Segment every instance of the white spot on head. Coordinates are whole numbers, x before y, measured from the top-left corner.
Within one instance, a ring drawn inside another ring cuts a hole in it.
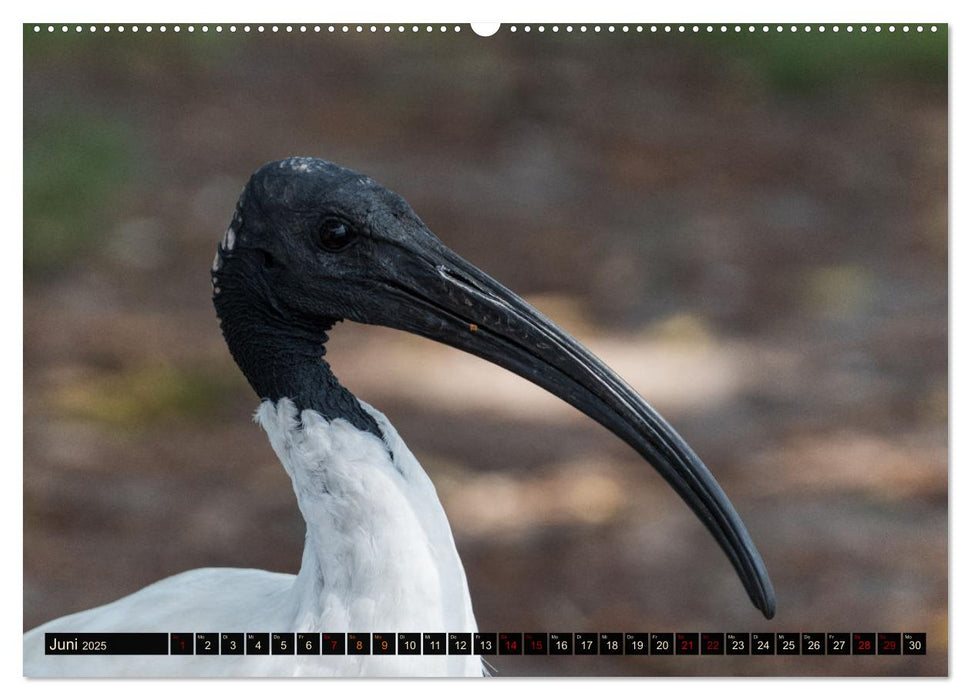
[[[221,257],[218,249],[215,254],[211,268],[211,272],[217,272],[221,267]]]
[[[289,169],[295,172],[302,173],[307,173],[316,171],[320,169],[320,162],[316,159],[308,157],[290,157],[279,162],[279,169]]]
[[[230,251],[233,249],[235,242],[235,230],[231,225],[227,230],[222,241],[222,246],[224,250]]]

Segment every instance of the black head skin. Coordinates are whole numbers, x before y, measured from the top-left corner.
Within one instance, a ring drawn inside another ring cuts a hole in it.
[[[707,527],[734,566],[753,603],[770,619],[775,611],[775,594],[762,560],[738,514],[710,472],[675,430],[610,368],[518,296],[448,249],[435,237],[401,197],[356,172],[314,158],[291,158],[262,166],[247,183],[212,267],[213,298],[225,338],[238,365],[260,397],[275,400],[289,396],[300,409],[314,409],[329,419],[341,419],[383,438],[376,423],[334,376],[323,357],[328,332],[340,319],[387,326],[439,341],[487,359],[549,390],[612,431],[637,451],[660,473]]]
[[[328,330],[343,318],[374,324],[394,312],[394,303],[371,292],[378,283],[395,284],[397,270],[417,249],[443,247],[401,197],[360,174],[319,159],[291,158],[262,166],[249,180],[238,202],[230,228],[221,242],[212,270],[213,299],[227,345],[252,387],[262,399],[291,398],[300,409],[315,409],[328,419],[344,418],[357,427],[382,437],[376,422],[334,376],[324,358]]]

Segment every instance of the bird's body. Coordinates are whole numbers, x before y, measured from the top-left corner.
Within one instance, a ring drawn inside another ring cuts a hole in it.
[[[615,433],[653,465],[709,529],[736,569],[753,603],[769,618],[774,614],[775,595],[761,559],[737,513],[711,474],[682,438],[632,389],[596,357],[515,294],[443,246],[401,197],[354,171],[312,158],[291,158],[264,166],[248,181],[212,266],[213,300],[230,353],[262,401],[256,415],[291,480],[307,529],[304,555],[297,576],[238,569],[201,569],[167,579],[114,603],[56,620],[24,634],[24,671],[28,676],[393,675],[482,675],[482,661],[476,656],[338,656],[94,657],[48,656],[43,653],[44,632],[354,632],[358,633],[469,632],[477,630],[465,575],[446,517],[431,482],[386,418],[343,388],[323,357],[329,330],[344,319],[396,328],[457,347],[502,366],[554,393]]]
[[[167,578],[111,604],[49,622],[24,636],[25,675],[118,676],[281,676],[300,675],[323,676],[482,676],[481,658],[467,655],[435,656],[192,656],[144,657],[44,656],[44,632],[313,632],[475,632],[476,627],[464,571],[433,484],[385,417],[365,404],[361,406],[374,417],[385,437],[383,441],[341,419],[328,421],[312,410],[299,412],[291,400],[264,401],[255,414],[292,481],[298,504],[308,525],[300,572],[296,576],[249,569],[213,568],[195,570]]]

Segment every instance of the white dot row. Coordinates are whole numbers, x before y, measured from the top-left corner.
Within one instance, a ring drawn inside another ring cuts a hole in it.
[[[360,25],[283,25],[252,25],[227,25],[202,26],[188,25],[161,25],[156,28],[150,25],[130,25],[102,26],[90,25],[86,29],[92,33],[99,31],[124,33],[126,30],[135,33],[142,31],[150,33],[156,30],[163,33],[170,30],[176,33],[184,31],[191,33],[198,31],[207,33],[212,30],[218,33],[225,31],[233,33],[240,31],[245,32],[270,32],[277,33],[281,31],[288,33],[298,32],[303,33],[310,31],[317,33],[324,31],[331,32],[363,32],[368,30],[374,34],[382,29],[375,25],[366,26]],[[396,28],[398,32],[412,31],[417,33],[422,29],[432,33],[436,27],[425,25],[421,27],[414,25],[408,27],[399,24]],[[59,31],[65,33],[71,31],[72,27],[67,25],[46,25],[46,31],[52,33]],[[84,32],[85,27],[74,24],[73,28],[76,33]],[[38,34],[45,29],[40,25],[33,25],[33,31]],[[388,24],[382,27],[384,32],[391,32],[394,28]],[[440,32],[449,32],[449,27],[443,25],[438,27]],[[456,33],[463,30],[457,25],[451,28]]]
[[[525,26],[510,25],[508,31],[514,33],[520,30],[527,33],[534,30],[541,33],[548,31],[556,33],[560,31],[571,32],[628,32],[701,33],[727,32],[741,33],[800,32],[841,32],[897,32],[925,32],[925,25],[801,25],[608,25],[577,25]],[[183,31],[208,33],[211,29],[216,32],[253,32],[320,33],[324,31],[334,33],[393,32],[433,32],[436,28],[441,32],[447,32],[450,28],[444,25],[396,25],[274,25],[213,25],[186,25],[158,25],[157,31],[164,33],[170,30],[176,33]],[[127,30],[134,33],[141,31],[151,34],[156,28],[151,25],[106,25],[102,26],[90,25],[86,29],[92,33],[99,31],[123,33]],[[71,31],[72,27],[67,25],[46,25],[47,33]],[[83,32],[85,27],[75,24],[72,29],[77,33]],[[34,25],[33,30],[36,34],[45,30],[42,25]],[[450,29],[457,33],[463,30],[456,24]],[[931,24],[928,31],[937,32],[939,27]]]
[[[726,33],[733,31],[738,34],[743,32],[754,33],[758,32],[767,33],[773,31],[781,33],[787,30],[792,33],[802,31],[806,33],[814,31],[821,33],[829,31],[837,33],[843,30],[850,33],[856,28],[852,25],[819,25],[815,26],[809,25],[800,26],[794,25],[654,25],[647,26],[636,25],[633,30],[639,33],[646,31],[654,33],[661,31],[668,33],[674,32],[711,33],[717,32]],[[594,25],[591,31],[600,32],[605,28],[609,32],[621,31],[630,32],[633,28],[628,25],[617,26],[613,25]],[[879,33],[885,28],[880,25],[858,25],[857,29],[864,33],[871,29]],[[911,25],[899,25],[900,31],[907,32],[911,31]],[[897,31],[898,25],[887,25],[886,30],[890,32]],[[924,25],[913,25],[916,32],[926,31]],[[588,32],[588,26],[582,25],[576,29],[581,32]],[[574,32],[574,26],[568,25],[563,28],[568,32]],[[541,25],[536,27],[537,32],[544,32],[547,28]],[[560,32],[560,26],[549,27],[552,32]],[[932,25],[928,28],[932,32],[937,32],[939,27]],[[525,32],[530,32],[532,28],[528,25],[521,28]],[[515,32],[519,29],[513,24],[508,31]]]

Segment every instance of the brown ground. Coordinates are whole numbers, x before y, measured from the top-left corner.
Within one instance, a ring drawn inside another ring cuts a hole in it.
[[[727,658],[535,657],[494,659],[500,675],[938,675],[947,673],[947,103],[941,66],[883,36],[885,55],[862,52],[833,67],[819,56],[848,57],[837,44],[806,48],[804,39],[748,44],[702,37],[469,35],[464,34],[441,36],[34,36],[28,31],[25,50],[26,252],[25,314],[24,627],[115,599],[161,577],[199,566],[237,566],[296,571],[304,532],[287,478],[250,416],[257,402],[225,351],[209,298],[208,266],[244,180],[261,163],[292,154],[320,155],[367,173],[402,194],[445,243],[535,303],[628,378],[694,446],[730,495],[763,553],[778,592],[778,617],[768,623],[751,607],[732,570],[702,526],[643,461],[610,433],[520,379],[450,349],[388,330],[346,325],[335,328],[328,357],[349,388],[388,415],[437,484],[466,567],[481,629],[504,631],[926,631],[928,656]]]

